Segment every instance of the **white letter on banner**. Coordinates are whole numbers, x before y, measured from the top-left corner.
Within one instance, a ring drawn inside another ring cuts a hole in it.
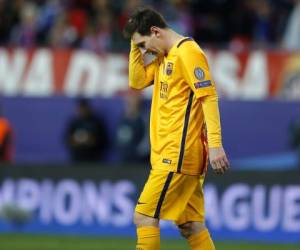
[[[265,99],[268,95],[268,74],[267,63],[266,59],[265,52],[258,51],[250,54],[241,86],[240,98],[245,99]]]
[[[285,190],[284,202],[283,219],[283,229],[289,232],[300,232],[300,186],[298,185],[290,185],[292,186],[287,186]]]
[[[76,223],[80,217],[82,197],[80,187],[76,181],[67,179],[68,180],[63,180],[58,183],[54,196],[53,202],[54,208],[54,215],[58,222],[64,225],[70,225]]]
[[[113,192],[111,183],[108,181],[103,181],[99,184],[99,190],[96,185],[93,181],[85,181],[83,184],[83,188],[82,217],[83,223],[88,224],[93,224],[95,216],[100,224],[108,224],[111,219],[112,201]]]
[[[214,77],[218,91],[221,97],[223,96],[232,99],[239,98],[239,83],[240,79],[238,79],[238,72],[240,69],[240,63],[237,57],[231,52],[222,51],[217,53],[213,61],[212,67],[212,74]]]
[[[1,49],[0,50],[0,92],[4,95],[11,96],[19,94],[21,91],[21,86],[22,78],[27,60],[27,56],[24,50],[17,49],[12,52],[11,56],[9,56],[9,52],[5,50]]]
[[[9,205],[14,203],[15,186],[15,182],[13,180],[9,179],[4,179],[2,183],[2,186],[0,190],[0,213],[2,208],[2,207],[6,205]]]
[[[107,73],[107,77],[106,81],[101,80],[103,81],[98,86],[102,88],[98,92],[103,96],[111,96],[115,95],[118,91],[127,90],[128,88],[128,74],[127,76],[128,61],[125,56],[121,55],[110,55],[107,59],[107,65],[106,63]]]
[[[98,192],[96,184],[92,181],[84,181],[82,187],[82,199],[83,197],[82,204],[82,215],[81,213],[83,223],[89,225],[93,223],[94,215],[98,208],[97,209]]]
[[[118,213],[114,214],[112,223],[117,227],[128,226],[132,223],[132,219],[134,208],[134,203],[130,198],[129,196],[135,194],[133,193],[137,190],[136,189],[135,185],[131,182],[126,180],[121,180],[123,181],[118,181],[114,186],[114,196],[113,194],[115,208],[117,209]]]
[[[280,222],[281,208],[282,188],[279,186],[275,186],[270,189],[269,200],[267,197],[267,191],[265,186],[261,185],[254,186],[252,202],[253,206],[254,226],[260,231],[269,231],[273,230],[278,226]]]
[[[52,180],[45,179],[41,184],[41,195],[40,214],[40,218],[43,224],[48,224],[52,221],[53,217],[53,209],[54,205],[53,202],[54,188],[54,184]]]
[[[222,224],[221,217],[223,217],[220,210],[220,207],[218,199],[218,192],[216,186],[212,184],[207,184],[204,186],[205,200],[205,216],[206,220],[213,229],[217,229],[221,228]]]
[[[53,78],[53,64],[52,51],[44,49],[39,49],[34,53],[31,65],[28,71],[27,76],[24,80],[24,95],[31,96],[49,96],[53,94],[54,85]]]
[[[227,227],[233,230],[239,231],[247,229],[250,225],[250,215],[249,200],[251,191],[249,186],[245,184],[234,184],[227,189],[223,194],[222,203],[223,215],[224,221]]]
[[[101,84],[104,84],[106,73],[103,69],[103,63],[100,59],[100,57],[94,54],[84,51],[74,52],[74,53],[70,61],[68,72],[67,72],[64,84],[64,91],[67,96],[76,96],[82,94],[88,96],[94,96],[98,94],[97,92]]]
[[[39,207],[40,201],[40,189],[39,184],[36,180],[32,179],[23,178],[18,181],[17,195],[16,193],[16,195],[17,203],[20,207],[21,208],[27,211],[33,211]]]

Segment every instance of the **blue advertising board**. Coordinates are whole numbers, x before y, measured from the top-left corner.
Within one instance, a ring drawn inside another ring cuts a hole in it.
[[[135,236],[135,228],[132,222],[132,217],[135,204],[147,175],[144,165],[136,168],[91,168],[87,167],[83,168],[60,167],[44,168],[35,167],[0,169],[0,232],[15,232],[59,234],[109,235]],[[291,242],[300,242],[300,189],[299,172],[295,171],[275,172],[257,172],[233,171],[227,175],[221,177],[209,174],[205,183],[205,189],[206,223],[215,240],[238,240],[293,243]],[[176,228],[171,222],[161,221],[162,235],[166,237],[180,237]]]

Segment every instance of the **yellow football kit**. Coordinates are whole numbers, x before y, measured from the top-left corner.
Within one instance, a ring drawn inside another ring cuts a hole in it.
[[[152,101],[150,129],[151,153],[151,172],[149,178],[139,199],[136,211],[151,217],[174,220],[178,222],[189,221],[204,221],[204,206],[202,185],[208,162],[207,147],[218,147],[222,146],[218,101],[215,85],[211,77],[207,61],[204,53],[194,40],[190,38],[183,38],[171,48],[168,54],[162,58],[158,58],[148,66],[144,66],[143,58],[137,46],[132,41],[129,63],[129,85],[136,89],[142,89],[150,85],[154,84]]]

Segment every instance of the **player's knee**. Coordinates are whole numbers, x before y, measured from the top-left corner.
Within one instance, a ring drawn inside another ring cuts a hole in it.
[[[182,236],[186,238],[190,237],[192,234],[192,222],[187,222],[187,223],[180,225],[178,225],[178,227]]]
[[[157,227],[159,223],[158,224],[158,219],[153,218],[136,212],[134,214],[134,223],[137,227],[146,226],[155,226]]]
[[[192,235],[201,232],[201,231],[206,229],[204,223],[198,222],[187,222],[187,223],[180,225],[178,225],[178,227],[182,236],[186,238],[188,238]]]

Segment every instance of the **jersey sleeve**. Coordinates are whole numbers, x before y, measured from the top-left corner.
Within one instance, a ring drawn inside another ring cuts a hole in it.
[[[131,41],[131,49],[129,57],[129,85],[131,88],[138,89],[143,89],[153,84],[155,72],[157,68],[158,64],[156,59],[153,62],[146,66],[144,65],[144,61],[140,52],[137,46]]]
[[[218,103],[218,99],[217,95],[211,95],[201,98],[202,107],[205,119],[207,131],[208,145],[210,148],[213,147],[218,147],[222,146],[221,126],[220,121],[220,117]]]
[[[199,98],[206,96],[212,95],[216,95],[215,85],[211,77],[207,60],[205,55],[203,51],[197,46],[192,42],[186,42],[181,45],[179,49],[179,56],[184,79],[189,85],[192,89],[198,99]]]

